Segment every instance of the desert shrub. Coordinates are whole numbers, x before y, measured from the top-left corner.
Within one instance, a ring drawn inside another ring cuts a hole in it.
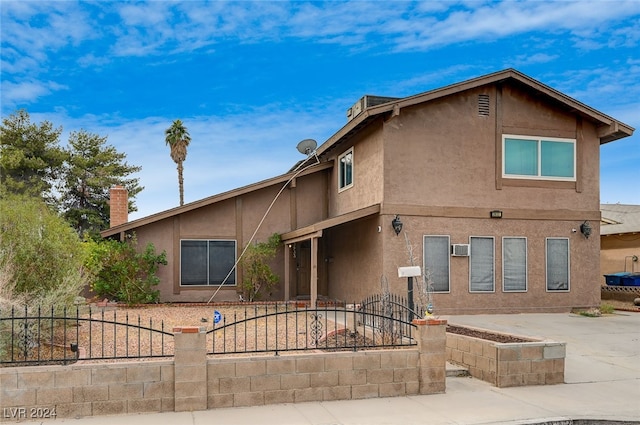
[[[242,287],[244,300],[252,301],[257,300],[266,292],[270,292],[273,287],[278,283],[279,279],[269,265],[269,261],[273,259],[281,242],[280,235],[276,233],[269,237],[268,241],[264,242],[260,242],[247,246],[241,261],[243,269],[243,278]]]
[[[87,268],[92,271],[93,277],[91,288],[98,296],[129,304],[153,303],[159,301],[159,292],[155,287],[159,284],[159,279],[156,274],[160,265],[167,265],[166,252],[156,253],[155,247],[152,243],[148,243],[142,252],[138,252],[136,238],[132,237],[128,242],[121,242],[113,240],[89,240],[85,241],[88,253],[86,263]]]
[[[84,252],[81,242],[72,228],[40,199],[14,195],[5,195],[0,201],[0,275],[0,308],[13,305],[36,304],[61,307],[71,305],[86,284],[87,278],[83,265],[84,261]]]

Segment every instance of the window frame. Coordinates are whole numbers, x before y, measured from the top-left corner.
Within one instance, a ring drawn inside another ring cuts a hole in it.
[[[570,254],[571,250],[570,245],[570,239],[567,237],[545,237],[545,286],[546,292],[555,293],[565,293],[570,292],[571,288],[571,261]],[[559,240],[566,241],[566,267],[567,287],[559,289],[553,289],[549,287],[549,264],[550,258],[557,258],[557,256],[549,256],[549,242],[553,240]]]
[[[469,239],[470,250],[469,251],[469,292],[482,294],[483,293],[496,293],[495,276],[496,271],[495,264],[495,249],[496,249],[494,236],[470,236]],[[491,289],[489,290],[473,289],[472,284],[472,279],[473,251],[473,239],[482,239],[491,240],[492,244],[491,257],[492,257],[491,268]]]
[[[435,284],[432,293],[439,293],[443,294],[451,292],[451,257],[450,253],[451,245],[451,239],[449,235],[423,235],[423,251],[422,255],[423,265],[423,270],[425,274],[431,269],[427,267],[426,256],[426,251],[425,246],[427,238],[446,238],[446,242],[447,272],[447,290],[435,290]]]
[[[552,181],[560,181],[577,182],[577,140],[570,138],[564,138],[507,134],[502,134],[502,177],[509,179],[537,180]],[[506,151],[507,139],[513,139],[527,141],[533,141],[537,142],[536,149],[536,154],[537,168],[536,175],[510,174],[506,172],[507,166],[507,158]],[[571,144],[573,148],[572,153],[573,160],[572,167],[573,172],[571,177],[553,176],[548,176],[542,175],[542,170],[543,166],[542,159],[542,142],[550,142]]]
[[[354,147],[351,147],[344,152],[338,156],[338,192],[341,192],[350,188],[354,186]],[[346,172],[349,167],[350,169],[350,175]],[[350,180],[347,184],[347,177],[350,177]],[[343,159],[345,159],[344,163],[345,165],[343,169]],[[350,157],[350,162],[349,159],[349,155]]]
[[[233,239],[209,239],[189,238],[180,239],[179,279],[179,286],[182,288],[199,288],[220,286],[229,287],[237,286],[237,268],[236,264],[237,260],[237,241]],[[205,242],[207,249],[205,254],[207,259],[206,272],[206,283],[195,284],[183,283],[183,242],[187,241]],[[227,282],[232,279],[232,283],[226,283],[222,284],[222,282],[210,283],[211,279],[210,248],[210,244],[216,242],[233,242],[233,272],[228,277]]]
[[[502,239],[502,291],[506,293],[524,293],[528,292],[528,238],[521,236],[503,236]],[[524,241],[524,289],[506,289],[506,273],[505,269],[507,262],[505,256],[506,251],[505,246],[505,241],[506,239],[520,240]]]

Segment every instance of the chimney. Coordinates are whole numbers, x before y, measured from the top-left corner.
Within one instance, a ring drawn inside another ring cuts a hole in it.
[[[110,227],[114,227],[128,222],[128,193],[127,189],[120,185],[116,185],[110,189]]]

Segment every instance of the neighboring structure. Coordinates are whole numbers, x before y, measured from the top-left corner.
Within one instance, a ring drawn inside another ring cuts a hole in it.
[[[160,270],[161,301],[237,301],[241,270],[228,273],[269,209],[255,237],[262,242],[275,232],[282,235],[283,247],[273,265],[282,282],[271,298],[283,300],[310,298],[313,304],[320,296],[354,303],[371,294],[381,292],[381,281],[387,281],[392,293],[407,293],[407,278],[398,278],[398,266],[421,265],[431,281],[436,314],[561,311],[600,304],[599,235],[599,145],[632,135],[634,129],[565,95],[517,71],[510,69],[402,99],[365,96],[348,110],[348,122],[294,170],[286,174],[104,230],[103,236],[124,238],[133,231],[142,245],[152,241],[159,250],[167,250],[169,265]]]
[[[622,272],[640,272],[640,205],[603,204],[600,206],[602,215],[601,222],[601,251],[600,262],[602,274],[612,274]],[[601,283],[606,284],[602,278]]]

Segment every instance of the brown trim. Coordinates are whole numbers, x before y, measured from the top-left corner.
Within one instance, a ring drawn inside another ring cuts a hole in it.
[[[502,90],[502,84],[496,84],[495,102],[495,150],[496,154],[495,159],[495,176],[496,190],[501,190],[502,188],[503,157],[502,146],[503,122],[503,113]]]
[[[502,180],[503,186],[518,187],[546,188],[549,189],[571,189],[576,190],[577,183],[574,181],[555,181],[547,180],[525,179],[521,179],[503,178]]]
[[[575,162],[576,170],[575,168],[576,178],[576,186],[575,188],[576,192],[581,193],[583,192],[583,170],[585,166],[584,155],[584,149],[585,151],[584,143],[585,143],[583,127],[583,122],[582,117],[578,116],[576,118],[576,129],[575,136],[576,144],[575,148],[576,154]]]
[[[600,211],[556,210],[534,209],[513,209],[497,207],[493,208],[483,208],[461,207],[427,206],[392,204],[385,204],[380,211],[380,215],[392,215],[397,214],[409,216],[451,218],[459,218],[490,219],[490,211],[498,209],[503,212],[502,219],[531,220],[573,221],[580,220],[600,220]]]
[[[290,228],[293,229],[297,228],[297,178],[291,181],[289,193],[290,191]]]
[[[181,252],[181,247],[180,242],[181,238],[180,231],[180,215],[173,217],[173,260],[173,294],[176,295],[180,294],[181,287],[180,282]]]
[[[244,248],[243,227],[243,201],[241,196],[236,197],[235,207],[235,216],[236,227],[235,231],[236,249],[236,261]],[[236,282],[234,286],[241,289],[239,284],[238,286],[238,282],[242,282],[243,276],[241,267],[236,267]]]
[[[502,134],[508,134],[524,136],[537,137],[550,137],[566,139],[576,139],[576,129],[570,131],[564,130],[550,129],[538,128],[511,126],[504,126],[502,130]]]
[[[293,231],[282,234],[281,238],[283,242],[288,243],[294,240],[301,240],[310,239],[315,233],[334,226],[352,221],[372,215],[380,213],[380,204],[376,204],[371,206],[338,216],[325,220],[316,223]]]

